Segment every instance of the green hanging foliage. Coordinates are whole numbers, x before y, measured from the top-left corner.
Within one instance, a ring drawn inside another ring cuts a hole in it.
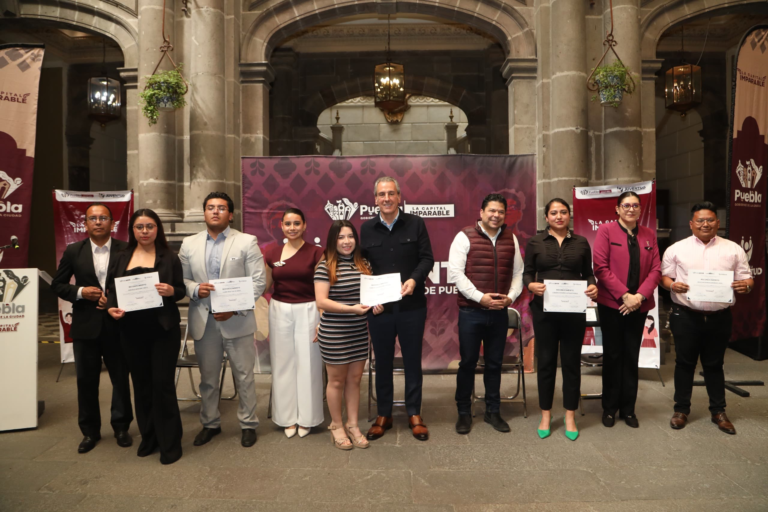
[[[176,68],[158,73],[147,77],[147,82],[145,88],[140,94],[142,112],[148,120],[150,126],[156,124],[161,110],[166,110],[183,108],[186,104],[184,96],[188,89],[187,85],[181,74],[183,64],[179,64]]]
[[[614,107],[618,107],[623,99],[623,93],[633,94],[634,88],[634,82],[631,80],[629,68],[623,65],[622,61],[616,60],[611,64],[597,67],[593,71],[592,81],[598,86],[598,94],[591,97],[594,102],[599,96],[601,103]]]

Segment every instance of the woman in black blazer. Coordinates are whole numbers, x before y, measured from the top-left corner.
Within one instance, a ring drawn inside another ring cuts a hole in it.
[[[176,363],[181,341],[179,308],[175,302],[185,297],[182,268],[179,258],[168,248],[161,221],[155,212],[149,209],[140,209],[134,213],[130,220],[128,247],[111,262],[107,283],[108,294],[105,302],[110,315],[118,321],[123,349],[127,357],[133,382],[136,417],[142,439],[137,455],[144,458],[159,448],[161,455],[160,460],[164,465],[176,462],[181,456],[182,425],[177,399],[174,378]],[[120,308],[115,287],[115,278],[138,275],[157,271],[160,283],[155,286],[163,300],[163,307],[127,312]]]

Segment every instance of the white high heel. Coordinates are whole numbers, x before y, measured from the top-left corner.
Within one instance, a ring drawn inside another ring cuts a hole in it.
[[[286,427],[284,431],[287,438],[291,438],[295,436],[297,432],[297,426],[296,425],[287,428]]]
[[[298,429],[298,434],[300,438],[303,438],[307,436],[311,432],[311,428],[307,428],[299,426]]]

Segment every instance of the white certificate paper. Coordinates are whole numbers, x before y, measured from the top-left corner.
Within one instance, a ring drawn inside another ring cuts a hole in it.
[[[377,276],[361,274],[360,297],[361,304],[368,306],[374,306],[401,300],[402,298],[401,292],[402,286],[399,272]]]
[[[585,293],[587,286],[587,281],[583,280],[568,280],[562,281],[545,279],[543,282],[546,287],[543,298],[543,311],[548,312],[581,313],[586,315],[587,309],[588,298]]]
[[[155,287],[155,285],[160,283],[158,272],[152,272],[138,275],[119,278],[115,278],[115,286],[117,295],[117,299],[119,308],[127,312],[163,307],[163,299]]]
[[[251,277],[243,277],[239,278],[235,278],[212,280],[208,281],[216,288],[210,292],[211,309],[213,313],[231,312],[245,310],[253,310],[255,307],[255,299],[253,289],[253,281]]]
[[[727,303],[732,304],[734,299],[734,293],[731,285],[734,280],[734,271],[691,270],[688,274],[688,283],[689,288],[686,297],[689,301]]]

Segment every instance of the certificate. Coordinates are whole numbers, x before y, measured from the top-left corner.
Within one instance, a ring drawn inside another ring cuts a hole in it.
[[[401,292],[402,286],[399,273],[393,273],[376,276],[361,274],[360,291],[360,303],[367,306],[374,306],[401,300],[402,298]]]
[[[726,303],[733,304],[734,298],[734,292],[731,286],[734,280],[734,271],[691,270],[688,274],[688,283],[689,288],[686,297],[689,301]]]
[[[251,310],[255,309],[255,300],[253,288],[253,281],[251,277],[235,278],[211,280],[208,282],[216,288],[210,292],[211,312],[216,313],[231,312],[245,310]]]
[[[155,287],[155,285],[160,283],[158,271],[148,273],[119,278],[115,278],[115,286],[117,295],[117,299],[119,308],[127,312],[163,307],[163,299]]]
[[[587,309],[588,298],[585,293],[587,286],[587,281],[583,280],[549,280],[545,279],[543,282],[546,287],[543,297],[543,311],[548,312],[581,313],[586,315]]]

